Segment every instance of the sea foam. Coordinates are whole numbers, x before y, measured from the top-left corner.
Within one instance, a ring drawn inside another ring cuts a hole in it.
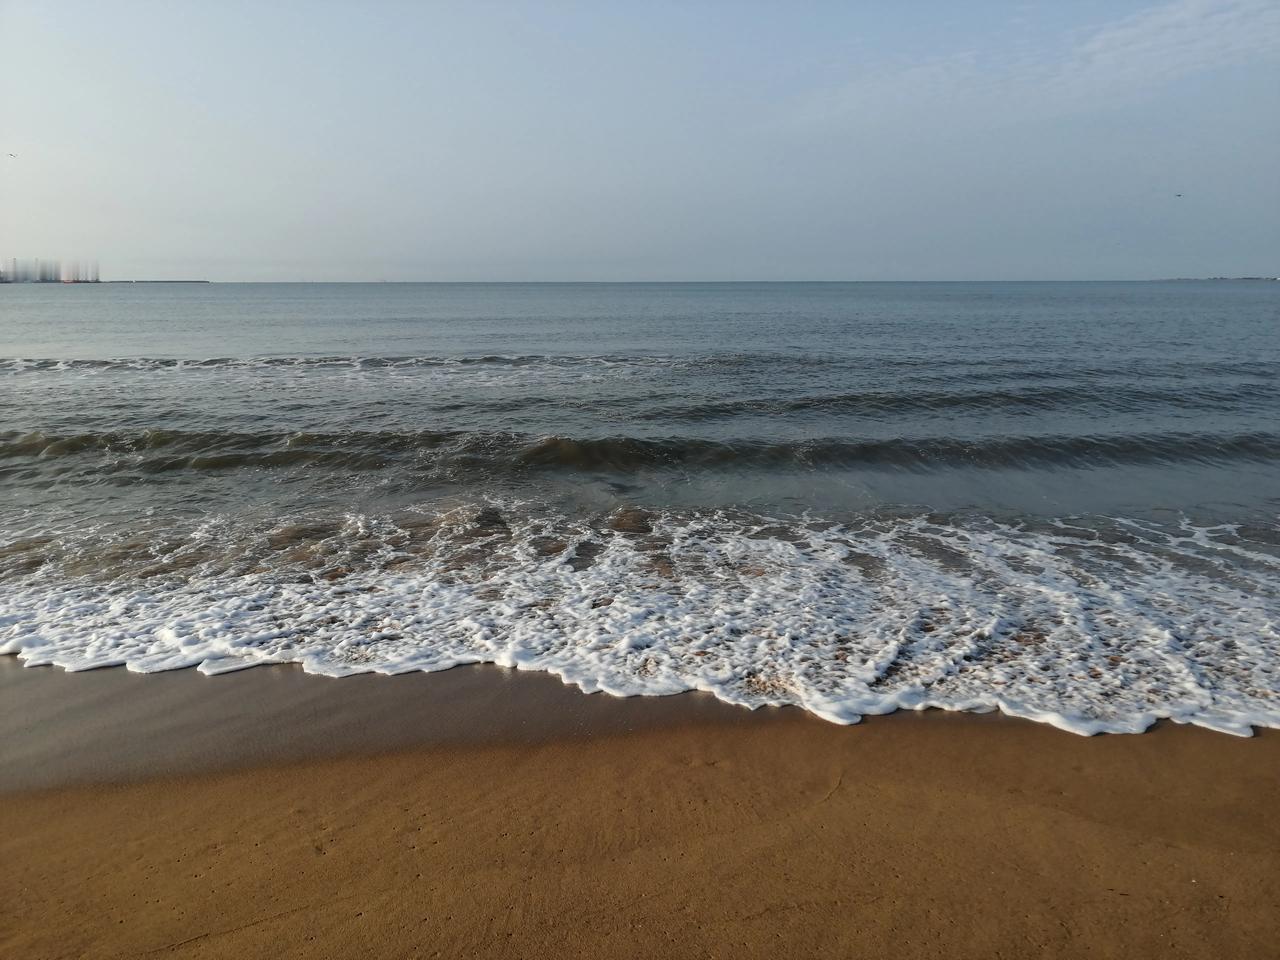
[[[730,511],[650,513],[634,510],[597,518],[571,518],[512,504],[495,503],[390,517],[290,518],[267,528],[219,518],[184,531],[144,532],[130,540],[88,530],[30,539],[15,531],[2,546],[7,586],[0,598],[0,652],[74,671],[118,664],[143,673],[193,666],[210,675],[266,663],[296,662],[313,674],[435,671],[473,662],[551,672],[587,692],[634,696],[701,690],[742,706],[795,705],[839,724],[900,709],[997,710],[1080,733],[1140,732],[1162,717],[1246,736],[1253,726],[1280,727],[1280,605],[1276,530],[1097,518],[1066,519],[1034,525],[926,515],[843,519],[772,518]]]

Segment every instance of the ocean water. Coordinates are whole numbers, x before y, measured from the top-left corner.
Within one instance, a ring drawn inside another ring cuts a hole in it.
[[[584,690],[636,696],[699,689],[744,706],[795,704],[838,723],[901,708],[997,709],[1082,733],[1140,731],[1162,717],[1236,733],[1280,724],[1280,282],[1133,283],[14,285],[0,287],[0,652],[73,670],[120,664],[142,672],[193,666],[211,674],[276,661],[331,675],[440,669],[479,661],[553,672]]]

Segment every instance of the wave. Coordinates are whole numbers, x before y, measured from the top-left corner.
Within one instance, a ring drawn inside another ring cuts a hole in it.
[[[870,467],[897,467],[913,469],[965,466],[1002,468],[1123,464],[1170,461],[1219,462],[1227,460],[1272,460],[1280,458],[1280,434],[1260,433],[1228,436],[1178,433],[1111,436],[1035,436],[965,440],[939,437],[874,440],[821,439],[796,442],[741,441],[730,443],[691,439],[648,439],[626,438],[582,439],[550,437],[522,445],[517,455],[521,464],[555,467],[620,470],[661,466]]]
[[[837,368],[867,371],[889,369],[922,375],[927,379],[937,372],[949,377],[963,370],[975,379],[1054,378],[1065,375],[1056,357],[1021,357],[843,356],[826,354],[759,352],[685,355],[629,354],[572,355],[568,354],[386,355],[353,355],[180,358],[159,357],[75,358],[42,358],[0,357],[0,373],[259,370],[406,370],[414,368],[632,366],[739,372],[756,367],[766,370],[782,367],[810,369]],[[1165,376],[1234,376],[1269,379],[1280,375],[1280,360],[1181,360],[1129,358],[1112,362],[1073,364],[1067,376],[1085,381],[1099,378]]]
[[[1280,434],[1269,432],[1226,434],[1181,432],[1110,435],[1051,435],[964,439],[944,437],[877,439],[830,438],[799,441],[736,440],[717,441],[698,438],[617,436],[589,438],[457,431],[312,433],[156,430],[64,434],[0,432],[0,459],[33,458],[51,465],[97,456],[94,470],[154,473],[176,470],[217,470],[315,465],[352,469],[377,469],[394,466],[433,467],[459,475],[560,470],[590,472],[630,472],[646,469],[764,468],[769,469],[879,468],[922,470],[968,467],[998,469],[1080,467],[1160,463],[1272,462],[1280,459]]]
[[[669,365],[676,361],[670,357],[646,356],[503,355],[502,354],[465,356],[361,356],[223,357],[196,359],[139,357],[135,358],[73,359],[47,358],[0,358],[0,370],[15,373],[60,372],[165,371],[189,371],[239,369],[283,370],[308,369],[368,370],[482,366],[521,367],[536,365],[560,366]]]
[[[1097,410],[1113,413],[1168,409],[1229,410],[1280,398],[1280,382],[1255,385],[1244,391],[1238,385],[1216,386],[1206,384],[1175,389],[1148,387],[1116,387],[1097,384],[1059,385],[1038,385],[1004,389],[891,390],[832,393],[788,398],[749,398],[665,405],[640,413],[636,419],[669,422],[696,422],[726,419],[747,415],[775,416],[802,413],[829,414],[856,414],[879,417],[923,413],[976,412],[1020,415],[1062,410]]]
[[[296,516],[268,525],[216,516],[193,528],[139,528],[122,535],[42,526],[38,538],[13,531],[0,545],[7,589],[0,595],[0,652],[73,670],[121,664],[142,672],[192,666],[213,674],[263,663],[294,662],[323,675],[437,670],[475,661],[549,671],[586,690],[628,696],[703,690],[747,707],[793,704],[838,723],[899,709],[999,710],[1083,733],[1140,731],[1163,716],[1243,735],[1254,725],[1280,727],[1279,530],[1079,517],[1034,526],[925,515],[847,520],[625,510],[598,519],[541,514],[515,504],[489,503],[394,516]]]

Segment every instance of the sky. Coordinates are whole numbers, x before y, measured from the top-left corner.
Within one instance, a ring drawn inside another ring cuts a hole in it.
[[[1280,0],[866,2],[300,3],[0,1],[0,257],[97,258],[104,278],[204,278],[216,280],[782,280],[1107,279],[1280,274]]]

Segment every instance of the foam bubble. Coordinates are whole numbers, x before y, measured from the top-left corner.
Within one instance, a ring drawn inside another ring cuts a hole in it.
[[[312,673],[433,671],[479,661],[554,673],[585,691],[627,696],[702,690],[747,707],[793,704],[840,724],[899,709],[999,710],[1083,734],[1141,731],[1161,717],[1243,735],[1256,726],[1280,727],[1280,606],[1276,531],[1086,518],[1036,526],[924,516],[848,520],[776,519],[737,513],[621,513],[593,520],[552,515],[509,503],[393,517],[293,518],[264,530],[225,517],[162,536],[150,530],[130,541],[85,530],[35,539],[14,533],[0,551],[8,585],[0,601],[0,651],[74,671],[113,664],[144,672],[190,667],[214,674],[264,663],[296,662]]]

